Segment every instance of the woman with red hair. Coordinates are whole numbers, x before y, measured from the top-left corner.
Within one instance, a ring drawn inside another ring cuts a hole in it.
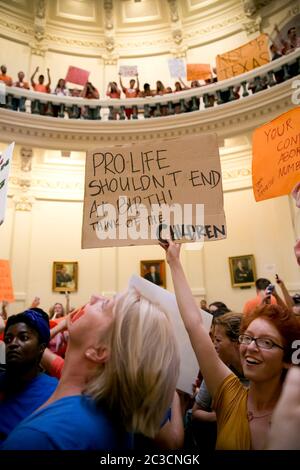
[[[213,408],[216,412],[218,429],[216,449],[240,450],[263,449],[266,445],[273,411],[281,394],[282,386],[287,370],[291,364],[292,347],[295,340],[300,339],[300,324],[293,313],[276,305],[265,305],[260,307],[243,319],[239,338],[241,362],[244,375],[250,382],[249,390],[243,386],[237,377],[222,361],[215,350],[208,333],[205,329],[199,311],[187,282],[179,257],[180,251],[180,245],[170,241],[164,245],[171,270],[177,301],[181,315],[199,363],[200,368],[209,392],[213,398]]]

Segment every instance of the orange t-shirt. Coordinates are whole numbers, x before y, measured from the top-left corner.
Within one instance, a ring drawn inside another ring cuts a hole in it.
[[[30,90],[28,89],[30,88],[28,82],[25,81],[23,82],[24,81],[20,82],[18,81],[14,83],[14,86],[17,87],[26,89]]]
[[[38,84],[33,85],[33,87],[34,91],[39,92],[45,93],[49,93],[50,91],[48,86],[41,84],[38,83]]]
[[[120,92],[116,91],[117,92],[107,92],[106,95],[113,99],[120,99]]]
[[[4,74],[0,74],[0,81],[4,82],[7,86],[12,86],[12,78],[9,76],[5,74],[4,76]]]
[[[138,91],[136,89],[126,88],[125,90],[125,94],[126,98],[134,98],[138,96]]]
[[[251,299],[245,303],[243,310],[243,311],[244,314],[248,314],[252,312],[255,308],[261,305],[262,301],[262,299],[260,295],[258,294],[255,298]],[[272,297],[271,295],[271,304],[277,304],[277,302],[273,295]]]

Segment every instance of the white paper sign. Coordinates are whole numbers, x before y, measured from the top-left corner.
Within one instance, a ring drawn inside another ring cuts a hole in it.
[[[10,163],[13,153],[15,143],[13,141],[0,155],[0,226],[4,221],[7,198],[8,180]]]
[[[172,59],[168,59],[168,64],[171,78],[181,78],[186,76],[186,68],[183,59],[180,59],[174,58]]]
[[[272,263],[273,264],[266,264],[264,267],[264,271],[270,276],[275,276],[276,272],[277,272],[276,269],[276,265]]]
[[[135,65],[130,66],[122,65],[119,69],[119,73],[123,76],[130,77],[134,77],[136,76],[138,72],[137,71],[137,66]]]
[[[133,287],[146,298],[159,305],[164,312],[166,312],[173,323],[176,337],[178,342],[180,357],[180,372],[177,387],[178,389],[190,394],[192,393],[192,386],[198,374],[199,369],[199,365],[192,347],[190,340],[183,323],[178,307],[175,295],[172,293],[137,275],[133,275],[129,281],[129,287]],[[209,332],[212,320],[212,315],[204,311],[199,309],[199,314],[202,314],[202,318],[204,323],[205,329]]]

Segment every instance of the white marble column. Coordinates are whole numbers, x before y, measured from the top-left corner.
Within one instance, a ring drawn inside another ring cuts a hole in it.
[[[12,234],[10,260],[13,279],[13,283],[15,295],[15,303],[11,306],[10,313],[16,313],[21,311],[28,306],[30,299],[27,298],[28,286],[28,274],[30,267],[30,261],[31,241],[32,217],[32,207],[34,202],[34,198],[31,193],[32,148],[21,148],[20,152],[20,167],[18,179],[19,188],[13,198],[14,206],[14,214],[12,228]]]

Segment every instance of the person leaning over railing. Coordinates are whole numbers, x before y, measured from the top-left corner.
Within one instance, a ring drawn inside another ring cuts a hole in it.
[[[279,47],[274,43],[273,42],[270,46],[270,51],[272,59],[272,61],[274,61],[282,57],[282,54]],[[282,83],[284,80],[284,71],[285,70],[281,69],[277,71],[275,69],[274,74],[274,76],[277,83]]]
[[[98,90],[93,86],[91,82],[87,82],[84,87],[82,91],[80,96],[83,98],[88,99],[99,99],[100,97]],[[89,119],[93,113],[93,112],[94,111],[87,106],[83,106],[81,110],[81,116],[86,119]]]
[[[28,82],[24,80],[25,76],[24,72],[20,71],[19,73],[18,71],[18,80],[12,85],[15,87],[29,90],[30,89],[29,84]],[[26,99],[25,97],[15,98],[15,96],[12,100],[12,104],[13,110],[18,111],[16,110],[25,111],[25,103]]]
[[[34,72],[31,77],[31,84],[34,91],[45,93],[49,93],[51,92],[50,88],[51,82],[50,74],[50,70],[48,67],[47,70],[48,81],[46,85],[44,84],[45,78],[43,74],[39,75],[38,79],[38,83],[35,82],[35,76],[39,69],[37,66]]]
[[[184,101],[182,106],[180,103],[178,103],[174,104],[174,113],[177,114],[181,113],[182,112],[186,112],[188,108],[188,104]],[[189,89],[185,84],[178,79],[179,80],[175,82],[175,86],[174,93],[182,92],[183,91]]]
[[[39,69],[37,66],[34,72],[31,77],[31,84],[34,91],[42,93],[51,93],[50,84],[51,86],[50,70],[48,67],[47,70],[48,81],[46,85],[44,84],[45,78],[43,74],[39,75],[38,79],[38,83],[35,82],[35,76],[37,73]],[[47,107],[46,103],[42,103],[37,100],[33,100],[31,104],[31,112],[36,114],[37,112],[42,115],[46,114],[47,108]]]
[[[75,104],[71,106],[67,106],[66,109],[67,114],[70,119],[79,119],[81,116],[81,107],[78,105]],[[70,90],[70,96],[76,98],[80,97],[81,95],[81,90],[76,88],[74,88]]]
[[[164,116],[168,114],[168,108],[167,104],[161,104],[163,105],[158,104],[156,107],[156,109],[154,112],[154,116],[158,116],[162,115]],[[156,82],[156,89],[154,92],[154,96],[162,96],[166,94],[166,89],[162,82],[159,80],[157,81]]]
[[[7,67],[5,65],[1,65],[1,68],[0,81],[4,82],[6,86],[12,86],[13,84],[12,78],[11,77],[7,75]]]
[[[121,94],[121,90],[118,87],[116,82],[109,82],[107,87],[106,96],[107,96],[112,99],[120,99]],[[120,116],[120,108],[114,107],[113,108],[110,113],[109,118],[109,119],[116,120],[118,113]]]
[[[63,97],[68,96],[70,96],[70,93],[63,78],[59,79],[55,89],[54,92],[55,95]],[[63,103],[62,105],[53,104],[52,106],[53,112],[53,116],[56,117],[60,114],[60,118],[64,116],[64,107]]]
[[[140,98],[149,98],[153,97],[155,92],[152,89],[151,91],[150,84],[148,83],[144,83],[143,88],[143,90],[140,90],[138,96]],[[145,116],[145,117],[152,117],[156,108],[156,105],[151,104],[149,100],[149,104],[143,106],[147,109]]]
[[[135,98],[139,96],[140,89],[139,82],[138,74],[136,74],[136,81],[135,79],[131,79],[129,83],[129,88],[125,87],[122,82],[121,73],[119,73],[119,82],[123,92],[125,94],[126,98]],[[127,119],[130,119],[133,113],[133,109],[131,108],[125,108],[125,112]],[[135,85],[136,82],[136,87]]]
[[[7,68],[5,65],[1,65],[0,83],[1,82],[2,82],[7,86],[9,87],[12,86],[12,79],[11,77],[7,75]],[[6,99],[6,103],[1,104],[0,102],[0,107],[6,107],[7,101],[7,96]]]
[[[193,98],[187,102],[186,107],[186,111],[192,111],[196,110],[200,108],[200,99],[199,97],[195,97]],[[184,89],[197,88],[201,87],[201,85],[199,81],[197,80],[192,81],[190,87],[187,86],[179,76],[179,80]]]

